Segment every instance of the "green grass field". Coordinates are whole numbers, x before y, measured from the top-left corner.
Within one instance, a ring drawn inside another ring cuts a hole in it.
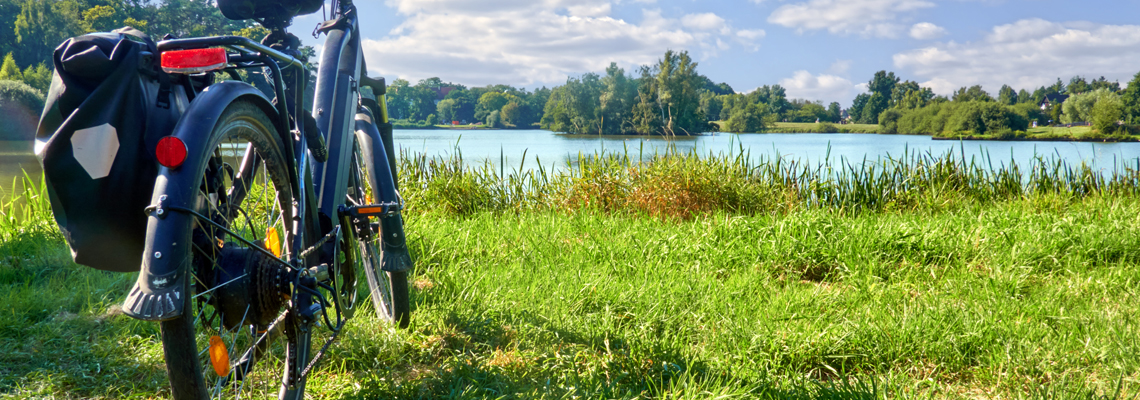
[[[409,240],[418,267],[412,279],[413,320],[408,331],[394,331],[367,317],[354,320],[310,385],[310,398],[784,398],[1134,398],[1140,391],[1140,267],[1140,172],[1125,168],[1104,181],[1065,166],[1015,190],[997,173],[987,175],[948,156],[899,164],[894,170],[856,171],[827,181],[804,172],[813,166],[750,164],[731,158],[662,157],[647,165],[614,158],[583,163],[568,176],[534,173],[499,176],[488,169],[459,169],[455,160],[403,159]],[[24,206],[6,206],[0,228],[0,343],[0,396],[19,398],[167,398],[158,326],[121,316],[117,309],[135,274],[111,274],[75,266],[40,197],[33,190]]]

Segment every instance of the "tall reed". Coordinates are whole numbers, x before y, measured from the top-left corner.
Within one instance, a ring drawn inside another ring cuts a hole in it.
[[[568,160],[564,170],[547,169],[540,163],[538,169],[494,167],[489,163],[466,167],[461,154],[445,157],[403,153],[399,163],[402,174],[402,191],[414,209],[435,210],[462,215],[487,210],[551,209],[572,210],[588,208],[611,212],[633,212],[658,216],[687,218],[697,214],[718,211],[742,214],[781,212],[812,208],[832,209],[844,212],[927,209],[968,202],[981,204],[1040,196],[1076,199],[1092,196],[1134,196],[1140,193],[1140,160],[1117,161],[1110,171],[1097,170],[1085,163],[1072,164],[1056,156],[1039,156],[1026,166],[1012,161],[996,162],[988,154],[968,159],[953,151],[942,154],[914,152],[872,160],[826,159],[816,162],[806,162],[777,155],[754,157],[742,146],[737,152],[701,154],[670,149],[661,154],[595,153]]]

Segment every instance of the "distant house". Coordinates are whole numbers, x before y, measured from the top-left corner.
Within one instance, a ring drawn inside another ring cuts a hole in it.
[[[1070,96],[1062,94],[1050,94],[1046,95],[1039,105],[1041,110],[1046,110],[1051,107],[1055,105],[1059,106]]]

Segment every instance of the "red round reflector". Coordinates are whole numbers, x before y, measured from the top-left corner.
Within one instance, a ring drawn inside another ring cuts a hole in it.
[[[160,139],[156,148],[156,156],[160,164],[168,168],[175,168],[179,166],[185,161],[187,154],[187,149],[184,143],[178,138],[172,136],[168,136]]]

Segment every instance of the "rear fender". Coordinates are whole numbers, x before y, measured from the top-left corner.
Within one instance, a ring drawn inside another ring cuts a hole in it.
[[[258,105],[275,124],[279,124],[276,110],[268,99],[254,87],[241,82],[227,81],[210,86],[194,99],[171,133],[187,146],[187,157],[181,166],[174,168],[160,167],[148,213],[147,237],[141,261],[141,271],[122,308],[125,314],[140,320],[161,321],[173,319],[183,314],[185,290],[191,264],[191,233],[196,217],[183,212],[171,211],[170,206],[199,210],[198,190],[206,164],[211,156],[212,132],[225,109],[235,100],[248,99]],[[278,132],[288,132],[278,125]]]

